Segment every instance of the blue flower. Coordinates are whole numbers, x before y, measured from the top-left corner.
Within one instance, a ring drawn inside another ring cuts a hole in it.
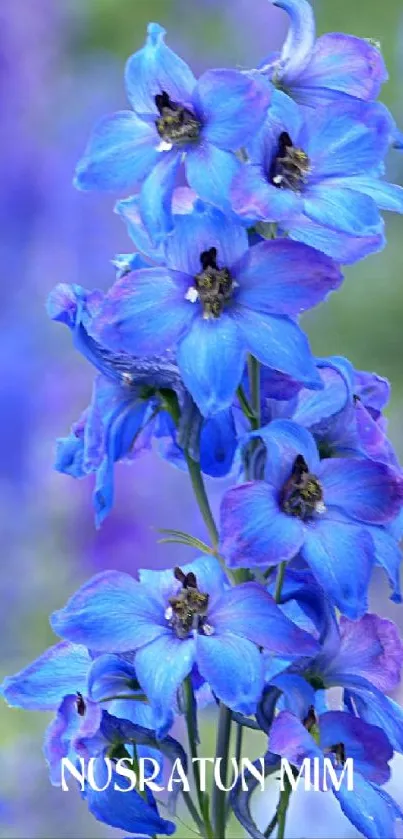
[[[280,390],[272,397],[273,383],[262,376],[261,396],[263,425],[275,418],[289,418],[310,430],[318,443],[322,456],[364,456],[387,463],[400,469],[397,457],[387,436],[387,422],[381,411],[389,401],[390,386],[387,380],[374,373],[355,370],[347,359],[340,357],[330,357],[316,360],[319,374],[323,384],[323,390],[317,392],[302,387],[288,395],[287,381],[280,385]]]
[[[246,223],[278,222],[280,229],[296,240],[305,242],[341,262],[353,262],[381,248],[384,244],[383,223],[379,209],[403,212],[403,188],[383,181],[379,178],[390,141],[390,119],[386,110],[379,104],[358,103],[351,109],[319,109],[308,115],[282,91],[276,91],[264,126],[247,147],[249,162],[240,167],[231,187],[231,199],[234,210]]]
[[[269,56],[260,69],[276,84],[302,104],[314,108],[342,103],[345,105],[351,96],[368,101],[377,99],[382,85],[389,78],[378,45],[368,40],[341,33],[328,33],[316,39],[315,34],[315,21],[312,7],[307,0],[270,0],[274,5],[286,11],[290,17],[290,28],[281,53]]]
[[[230,589],[217,561],[212,558],[203,557],[180,568],[163,572],[141,571],[139,583],[127,574],[110,571],[97,575],[79,590],[64,608],[52,616],[52,628],[61,636],[75,642],[80,639],[99,651],[135,652],[134,660],[137,677],[155,713],[157,734],[161,736],[173,723],[173,708],[177,691],[195,665],[216,696],[234,710],[249,714],[255,710],[264,685],[264,661],[260,648],[293,659],[303,655],[314,655],[318,646],[312,637],[298,628],[282,614],[269,594],[258,583],[245,583]]]
[[[135,701],[141,693],[133,664],[118,656],[101,656],[93,660],[85,647],[64,641],[51,648],[16,675],[6,678],[1,688],[2,694],[9,705],[29,710],[54,711],[55,715],[45,732],[44,752],[49,768],[51,783],[61,785],[61,760],[66,757],[74,764],[81,758],[97,757],[96,777],[98,781],[105,768],[103,757],[113,754],[113,748],[136,742],[139,757],[154,757],[161,762],[161,752],[172,760],[178,757],[186,764],[186,756],[178,743],[170,737],[157,745],[153,728],[154,723],[152,709],[142,701]],[[173,823],[160,818],[152,796],[147,804],[136,791],[121,797],[124,801],[117,808],[118,800],[113,785],[115,778],[113,774],[111,785],[101,794],[87,786],[85,795],[90,811],[100,820],[127,831],[152,835],[157,832],[170,835],[174,829]],[[105,712],[105,702],[120,695],[127,697],[107,702],[111,713]]]
[[[367,839],[382,839],[386,836],[395,837],[394,825],[396,817],[403,818],[396,804],[381,788],[390,778],[389,762],[393,756],[393,749],[385,733],[379,727],[368,724],[351,714],[340,711],[327,711],[318,717],[312,708],[303,721],[289,711],[283,711],[275,718],[270,733],[270,752],[282,756],[299,769],[305,758],[318,758],[323,782],[324,758],[331,759],[335,775],[340,778],[347,758],[353,758],[353,790],[348,790],[345,779],[341,780],[340,789],[332,785],[332,790],[347,818]]]
[[[176,216],[174,232],[165,243],[165,266],[141,269],[125,276],[114,284],[91,324],[91,334],[103,345],[116,352],[124,351],[138,356],[162,353],[168,348],[176,347],[177,361],[183,382],[204,415],[211,415],[229,407],[244,370],[246,351],[251,352],[264,364],[311,387],[321,386],[305,337],[295,322],[296,315],[318,303],[341,282],[341,273],[328,258],[302,245],[283,240],[262,242],[249,249],[247,233],[239,223],[226,218],[220,211],[198,204],[193,213]]]
[[[206,72],[197,82],[187,64],[164,44],[165,29],[155,23],[149,23],[146,45],[129,59],[126,69],[126,89],[133,111],[122,111],[103,119],[96,128],[76,172],[76,185],[82,189],[125,191],[142,184],[140,208],[144,222],[154,235],[163,235],[171,226],[171,198],[180,162],[184,159],[188,183],[205,200],[220,203],[239,164],[234,154],[262,124],[270,98],[270,86],[261,78],[254,78],[234,70],[214,70]]]
[[[156,438],[161,456],[181,467],[185,466],[184,449],[199,462],[204,473],[220,478],[230,471],[237,444],[236,430],[231,412],[224,411],[204,421],[182,383],[179,371],[172,354],[150,358],[137,358],[124,353],[114,354],[91,337],[88,332],[92,319],[103,299],[101,292],[89,292],[78,286],[59,284],[51,294],[48,306],[51,317],[68,325],[72,332],[74,345],[100,372],[94,383],[91,403],[78,422],[74,424],[70,435],[57,441],[56,469],[79,479],[95,473],[96,479],[93,499],[97,525],[101,524],[113,506],[115,463],[123,459],[133,458]],[[170,411],[177,408],[180,415],[175,421]]]
[[[343,689],[345,707],[369,723],[380,726],[385,732],[395,750],[403,754],[403,713],[401,707],[387,695],[399,686],[403,658],[403,648],[397,627],[390,621],[373,614],[367,614],[357,621],[352,621],[342,615],[338,620],[333,608],[315,581],[304,571],[287,571],[281,595],[281,608],[297,624],[311,633],[320,642],[321,650],[313,659],[287,665],[280,674],[272,668],[267,670],[267,687],[258,710],[258,718],[264,730],[268,730],[273,709],[273,690],[282,692],[284,707],[290,710],[300,709],[300,714],[306,714],[311,704],[320,710],[323,705],[323,691],[335,687]]]
[[[398,546],[385,528],[400,512],[402,505],[402,480],[399,474],[384,464],[365,459],[347,458],[320,458],[314,438],[306,429],[289,420],[276,420],[255,434],[263,438],[267,453],[264,480],[244,484],[229,490],[224,497],[221,509],[221,551],[230,567],[267,567],[291,560],[298,555],[308,564],[320,584],[340,610],[351,618],[357,618],[366,611],[368,585],[374,559],[385,565],[385,554],[399,555]]]

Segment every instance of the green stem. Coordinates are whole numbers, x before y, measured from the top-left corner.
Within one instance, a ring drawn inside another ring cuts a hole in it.
[[[266,839],[272,835],[273,831],[277,824],[278,820],[278,813],[277,810],[268,826],[264,832],[264,837],[265,835]]]
[[[236,728],[235,751],[235,758],[237,766],[239,767],[242,755],[242,749],[244,728],[242,724],[236,723]],[[227,822],[231,814],[231,809],[229,797],[227,801],[226,815]]]
[[[186,791],[182,790],[183,799],[193,820],[202,834],[205,832],[205,827],[203,822],[199,815],[198,811],[193,802],[191,795]]]
[[[224,788],[227,784],[231,727],[231,711],[224,704],[220,704],[216,748],[216,761],[221,757],[220,772],[221,783]],[[213,783],[212,798],[212,821],[215,839],[225,839],[226,819],[226,798],[227,794],[225,790],[221,790],[216,783]]]
[[[200,781],[200,768],[198,760],[197,738],[197,734],[194,715],[194,705],[193,688],[190,674],[184,681],[183,686],[185,701],[185,713],[188,737],[190,753],[191,755],[197,796],[200,812],[203,816],[204,801]]]
[[[251,427],[255,430],[259,427],[257,419],[244,391],[243,387],[240,385],[237,390],[237,394],[240,405],[245,416],[250,423]]]
[[[203,478],[199,464],[191,458],[189,454],[185,451],[185,457],[194,493],[201,513],[209,533],[213,548],[216,553],[218,544],[219,539],[218,532],[210,506]]]
[[[287,812],[290,798],[292,790],[290,782],[287,777],[285,781],[284,789],[281,793],[279,802],[277,810],[277,818],[278,824],[277,839],[284,839],[285,835],[285,828]]]
[[[283,584],[286,570],[287,562],[283,561],[278,568],[277,579],[276,583],[275,596],[275,600],[277,603],[280,602],[282,589]]]
[[[249,356],[248,361],[249,382],[250,388],[251,406],[257,424],[256,427],[260,428],[260,417],[261,413],[260,398],[260,364],[254,356]]]

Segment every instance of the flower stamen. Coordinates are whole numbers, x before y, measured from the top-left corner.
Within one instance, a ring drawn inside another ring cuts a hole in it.
[[[300,192],[302,187],[306,181],[311,168],[309,159],[306,153],[301,149],[294,146],[288,132],[282,132],[279,137],[277,153],[269,171],[269,181],[276,187],[280,189],[289,189],[295,192]]]
[[[198,590],[196,577],[192,572],[185,574],[178,566],[174,570],[174,576],[182,585],[182,589],[174,596],[169,599],[169,606],[165,612],[165,617],[179,638],[185,639],[194,631],[209,635],[213,634],[214,630],[210,625],[205,622],[209,598],[208,593],[203,593]]]
[[[281,506],[284,512],[290,515],[298,517],[304,520],[310,518],[315,514],[323,514],[326,510],[323,498],[323,490],[316,476],[310,473],[307,465],[302,455],[298,455],[295,460],[290,478],[286,482],[283,487],[281,495]]]
[[[219,268],[217,264],[217,249],[213,247],[201,253],[200,258],[202,267],[202,271],[195,276],[195,286],[189,288],[186,294],[186,298],[192,302],[199,300],[203,308],[203,315],[204,319],[218,318],[222,313],[227,303],[231,300],[234,289],[236,285],[233,280],[230,272],[227,267]]]
[[[165,91],[155,96],[155,103],[158,109],[160,115],[156,121],[157,132],[161,139],[159,150],[169,150],[174,145],[181,145],[196,141],[200,134],[201,125],[199,121],[190,109],[177,103],[172,101],[167,93]]]

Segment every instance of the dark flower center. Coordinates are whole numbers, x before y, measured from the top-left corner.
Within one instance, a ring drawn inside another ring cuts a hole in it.
[[[330,747],[324,751],[327,751],[335,756],[335,762],[336,766],[344,766],[346,759],[346,755],[344,743],[340,742],[340,743],[330,746]]]
[[[304,726],[318,743],[320,739],[320,734],[317,716],[314,707],[311,706],[306,717],[303,721]],[[343,767],[346,761],[346,755],[344,743],[341,742],[324,749],[325,754],[333,754],[335,759],[334,762],[337,768],[339,766]]]
[[[203,308],[203,315],[204,319],[218,318],[222,313],[225,306],[231,299],[234,288],[234,283],[229,269],[226,267],[219,268],[217,264],[217,251],[214,246],[208,250],[201,253],[200,260],[202,267],[202,271],[195,276],[194,287],[190,287],[186,296],[192,302],[199,300]]]
[[[80,692],[77,692],[76,707],[78,715],[82,717],[85,715],[86,709],[86,704],[82,695]]]
[[[200,133],[201,125],[199,121],[191,110],[177,103],[172,101],[167,93],[165,91],[155,96],[155,103],[158,109],[160,115],[156,121],[156,125],[157,131],[162,140],[170,144],[180,145],[192,142],[198,139]]]
[[[182,589],[174,596],[169,599],[169,606],[165,614],[166,617],[178,637],[184,639],[193,631],[208,635],[213,633],[213,629],[207,624],[206,619],[209,595],[198,590],[196,576],[191,572],[186,574],[177,566],[174,570],[174,576],[182,585]]]
[[[325,511],[322,488],[316,476],[310,473],[303,457],[298,455],[294,463],[291,475],[282,488],[280,504],[284,512],[290,515],[298,517],[305,520],[311,517],[316,513],[321,513]]]
[[[269,174],[269,181],[276,187],[280,189],[289,189],[298,193],[306,181],[307,176],[310,170],[310,162],[308,157],[302,149],[293,146],[292,140],[287,132],[282,132],[279,137],[277,153],[272,163]]]

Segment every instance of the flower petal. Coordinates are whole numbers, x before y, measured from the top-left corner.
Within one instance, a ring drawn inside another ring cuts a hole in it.
[[[402,481],[398,473],[390,469],[384,464],[366,459],[343,458],[330,458],[322,461],[320,469],[320,479],[324,489],[324,504],[341,508],[348,516],[359,521],[376,524],[383,524],[394,519],[402,507]]]
[[[187,179],[190,186],[203,200],[230,212],[230,188],[233,180],[242,165],[233,153],[219,148],[210,143],[202,142],[188,150],[185,160],[185,164]]]
[[[342,684],[338,679],[338,674],[342,678],[350,673],[369,681],[385,694],[396,688],[400,681],[400,675],[403,662],[403,648],[397,627],[390,621],[373,614],[366,614],[358,621],[352,621],[345,617],[340,617],[340,646],[336,655],[331,661],[327,669],[327,674],[334,684]]]
[[[301,214],[290,221],[287,226],[288,234],[292,240],[303,242],[312,247],[325,253],[340,264],[350,264],[382,249],[386,242],[383,229],[378,233],[359,237],[336,231],[314,222],[306,216]]]
[[[172,835],[175,831],[175,824],[160,817],[154,803],[147,801],[135,790],[122,794],[126,783],[114,770],[109,784],[107,766],[103,757],[97,759],[94,773],[96,785],[101,791],[88,784],[86,788],[85,796],[90,813],[99,821],[118,829],[137,835],[153,836],[157,834]]]
[[[222,477],[228,474],[231,470],[238,443],[232,410],[227,410],[216,413],[213,417],[205,419],[200,430],[200,438],[199,442],[200,450],[199,454],[200,466],[203,472],[213,477]]]
[[[121,695],[135,694],[140,692],[140,688],[136,675],[134,664],[123,656],[106,654],[97,656],[92,663],[88,676],[88,694],[92,700],[99,702],[109,697],[117,697]],[[130,702],[129,705],[138,705],[142,703]]]
[[[297,89],[302,88],[306,98],[306,103],[314,107],[316,103],[316,88],[340,92],[368,101],[377,99],[382,83],[386,81],[388,77],[383,59],[379,48],[368,40],[337,32],[327,33],[317,39],[309,62],[296,81]]]
[[[289,711],[281,711],[274,720],[270,733],[270,748],[274,753],[278,754],[287,759],[294,765],[299,767],[305,757],[316,758],[322,760],[323,756],[322,751],[299,719]]]
[[[57,710],[66,695],[80,692],[85,695],[87,691],[87,678],[91,662],[91,658],[86,647],[64,641],[50,648],[37,659],[15,675],[5,679],[1,688],[2,694],[9,705],[30,710]]]
[[[402,603],[401,583],[400,579],[402,562],[402,552],[397,539],[383,528],[375,526],[368,528],[374,545],[375,558],[377,565],[383,567],[387,575],[392,591],[390,599],[396,603]]]
[[[231,709],[247,714],[254,713],[263,689],[263,658],[256,645],[246,639],[228,632],[218,635],[206,636],[199,634],[196,639],[197,663],[201,674],[209,684],[215,695]]]
[[[239,303],[255,311],[267,314],[284,315],[296,315],[316,305],[324,299],[330,291],[338,287],[342,281],[342,276],[337,266],[326,256],[306,246],[280,239],[262,242],[249,249],[241,261],[234,269],[234,276],[239,279],[240,288],[237,297]]]
[[[171,347],[189,326],[195,313],[194,307],[186,298],[186,293],[189,286],[189,277],[160,267],[139,270],[124,276],[112,286],[91,326],[91,331],[94,337],[112,349],[121,350],[135,354],[148,356],[162,352]]]
[[[143,644],[147,644],[167,631],[163,608],[143,587],[128,574],[115,571],[105,571],[96,575],[81,587],[70,599],[64,608],[54,613],[51,618],[51,626],[56,633],[70,640],[85,644],[88,648],[102,652],[122,652],[134,650]]]
[[[181,158],[176,149],[169,152],[162,152],[157,162],[143,184],[140,195],[140,211],[143,222],[153,242],[159,242],[165,236],[172,231],[174,224],[172,213],[172,206],[173,194]]]
[[[139,113],[150,113],[158,115],[158,110],[155,103],[155,96],[165,91],[172,100],[179,104],[191,104],[193,90],[196,84],[196,79],[187,64],[169,48],[164,43],[166,31],[163,27],[156,23],[149,23],[147,30],[147,39],[144,47],[129,58],[126,67],[125,77],[127,94],[134,110]]]
[[[257,76],[253,78],[236,70],[220,69],[205,72],[198,81],[195,92],[195,100],[203,117],[204,129],[204,135],[207,141],[223,149],[235,151],[246,145],[248,140],[261,126],[265,118],[271,95],[271,86]]]
[[[330,711],[321,715],[319,722],[320,736],[320,746],[325,749],[331,749],[334,744],[343,742],[347,754],[354,760],[354,769],[370,781],[382,784],[387,782],[390,777],[390,771],[388,763],[393,757],[393,749],[386,735],[380,727],[370,725],[352,714],[341,711]]]
[[[380,209],[401,213],[403,213],[403,187],[395,184],[391,184],[374,177],[354,176],[348,179],[349,187],[372,198]]]
[[[232,181],[230,197],[233,211],[244,220],[252,224],[257,221],[275,222],[280,221],[285,222],[293,216],[299,213],[302,208],[302,201],[301,196],[291,190],[279,189],[270,184],[262,167],[251,164],[244,164],[239,170]]]
[[[225,592],[209,614],[209,622],[220,635],[227,632],[242,636],[259,646],[276,655],[286,656],[291,659],[306,655],[314,655],[318,649],[318,643],[308,633],[302,630],[284,615],[269,593],[259,584],[252,582],[247,582],[236,586]]]
[[[138,650],[135,657],[135,666],[138,679],[154,711],[157,737],[163,738],[173,723],[173,707],[175,703],[176,693],[182,682],[190,672],[195,660],[195,643],[193,638],[187,639],[178,639],[171,630],[169,632]]]
[[[237,486],[229,490],[222,500],[220,532],[221,536],[220,550],[229,567],[266,567],[294,559],[303,542],[304,535],[301,521],[282,512],[279,507],[277,490],[262,481]]]
[[[265,477],[268,482],[277,488],[279,494],[290,476],[297,456],[302,455],[310,471],[316,474],[319,469],[319,455],[317,445],[311,433],[297,423],[287,419],[283,420],[279,419],[273,421],[263,428],[255,432],[254,436],[261,437],[266,447],[268,455],[265,470]]]
[[[196,317],[189,332],[180,342],[177,353],[177,360],[185,386],[189,391],[204,416],[212,415],[231,406],[235,391],[241,379],[244,367],[245,357],[244,346],[236,322],[224,313],[218,319],[206,319]]]
[[[382,224],[376,203],[369,197],[351,189],[349,179],[345,179],[343,185],[335,186],[325,181],[320,184],[309,187],[305,194],[303,205],[305,214],[314,221],[327,227],[357,236],[380,232]]]
[[[173,270],[193,276],[201,272],[202,267],[200,257],[203,252],[213,247],[217,249],[217,263],[219,267],[230,267],[242,257],[248,251],[248,238],[247,233],[243,226],[233,218],[231,219],[215,208],[199,202],[191,214],[175,215],[175,227],[171,236],[167,239],[165,247],[166,262],[168,267]]]
[[[321,586],[341,612],[354,620],[362,616],[367,609],[368,587],[372,569],[373,559],[369,535],[362,529],[347,520],[343,521],[340,517],[332,518],[327,514],[325,518],[312,521],[306,528],[306,537],[301,553],[302,557],[308,564]]]
[[[386,836],[395,836],[395,821],[396,815],[392,799],[387,800],[385,796],[384,791],[375,787],[358,773],[354,771],[353,780],[353,790],[349,791],[346,784],[342,783],[339,790],[333,789],[333,793],[338,800],[344,814],[360,833],[369,839],[382,839]]]
[[[140,211],[140,195],[135,195],[117,202],[114,208],[114,212],[120,216],[126,224],[128,234],[134,243],[137,250],[138,250],[152,261],[159,263],[163,261],[162,247],[153,244],[141,218]]]
[[[154,128],[129,111],[122,111],[110,116],[103,118],[95,128],[84,155],[77,165],[74,185],[81,190],[96,190],[113,191],[126,190],[142,182],[158,160],[158,136]]]
[[[224,589],[228,584],[228,580],[223,571],[220,564],[215,557],[203,555],[189,563],[181,564],[180,567],[185,574],[193,573],[196,577],[198,587],[200,591],[208,593],[210,598],[214,598],[220,595]],[[140,581],[150,587],[161,600],[164,606],[168,605],[168,598],[180,590],[181,585],[174,576],[173,568],[162,571],[156,571],[148,569],[141,569],[139,572]]]
[[[281,63],[284,67],[281,73],[281,78],[288,82],[288,83],[298,76],[308,63],[315,43],[315,19],[311,4],[306,0],[272,0],[274,5],[286,11],[290,17],[290,27],[281,54]]]
[[[326,177],[346,177],[352,175],[360,175],[376,168],[382,163],[389,147],[390,139],[390,119],[381,106],[358,102],[355,111],[346,114],[340,109],[335,109],[334,115],[329,119],[328,109],[316,109],[310,116],[309,122],[306,123],[306,136],[303,141],[303,147],[314,167],[314,178],[316,182]]]
[[[285,374],[309,387],[321,387],[321,381],[312,357],[307,339],[303,332],[290,318],[263,314],[252,310],[244,306],[240,306],[238,311],[234,312],[239,327],[242,332],[246,349],[262,363],[272,369]]]

